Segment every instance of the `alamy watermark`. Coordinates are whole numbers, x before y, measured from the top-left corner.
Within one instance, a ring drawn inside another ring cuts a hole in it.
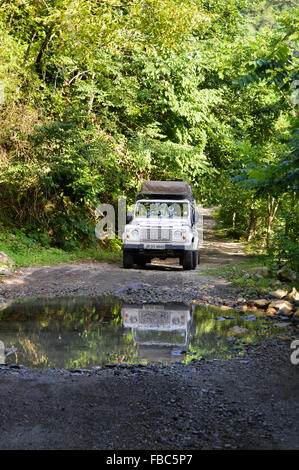
[[[290,101],[295,105],[299,104],[299,80],[294,80],[291,84],[291,88],[293,91],[292,90]]]
[[[3,364],[5,364],[6,360],[5,362],[5,347],[3,342],[1,340],[0,343],[0,365]]]
[[[290,348],[294,350],[291,354],[290,356],[290,360],[293,365],[298,365],[299,363],[299,340],[295,340],[291,342]]]
[[[113,205],[106,203],[102,203],[97,206],[95,211],[96,215],[102,219],[97,223],[95,230],[96,238],[100,240],[107,239],[114,239],[116,236],[116,218],[115,209]],[[126,205],[126,199],[123,195],[118,198],[118,227],[117,234],[119,238],[122,238],[126,223],[127,212]]]

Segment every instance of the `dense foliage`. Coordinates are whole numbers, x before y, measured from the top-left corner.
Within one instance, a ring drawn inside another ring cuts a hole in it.
[[[297,196],[298,170],[297,98],[294,86],[298,65],[295,50],[298,37],[296,5],[292,2],[275,2],[236,0],[143,0],[106,0],[99,2],[91,0],[1,0],[0,8],[0,221],[7,226],[22,227],[26,234],[38,234],[42,243],[69,249],[79,244],[89,246],[94,242],[95,208],[99,202],[116,202],[118,194],[126,194],[129,202],[142,179],[186,179],[192,183],[198,202],[220,204],[223,225],[235,234],[249,239],[262,238],[277,258],[296,263],[298,208]]]

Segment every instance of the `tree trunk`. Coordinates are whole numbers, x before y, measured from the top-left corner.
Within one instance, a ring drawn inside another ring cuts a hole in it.
[[[52,25],[49,29],[43,42],[41,46],[38,54],[36,60],[35,65],[37,72],[39,72],[40,74],[41,68],[41,62],[43,54],[48,44],[51,40],[53,36],[52,34],[53,28],[54,30],[54,25]]]
[[[295,210],[296,193],[297,192],[293,191],[291,197],[291,207],[289,212],[285,220],[285,230],[284,232],[286,237],[288,237],[289,231],[289,222],[293,215]]]
[[[232,218],[232,226],[233,230],[235,230],[236,218],[236,213],[234,210]]]
[[[249,223],[248,232],[247,241],[251,241],[252,237],[253,238],[255,227],[256,222],[256,218],[254,213],[254,209],[252,208],[250,208]]]
[[[268,214],[267,229],[266,244],[268,249],[270,246],[272,229],[272,225],[279,205],[280,199],[280,198],[275,199],[275,197],[269,194],[268,197]]]

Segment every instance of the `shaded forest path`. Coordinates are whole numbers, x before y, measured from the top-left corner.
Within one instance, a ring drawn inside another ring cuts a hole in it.
[[[200,270],[211,268],[221,265],[234,264],[245,261],[247,255],[244,252],[244,244],[217,237],[215,233],[216,223],[215,219],[213,215],[214,208],[202,209],[203,215],[203,229],[204,233],[203,238],[203,246],[200,251],[201,255],[201,262],[198,268]]]
[[[212,285],[210,276],[199,275],[200,272],[212,267],[242,262],[246,257],[243,251],[243,244],[217,238],[215,234],[215,221],[212,208],[203,209],[203,246],[200,250],[201,263],[195,271],[183,271],[176,259],[169,259],[164,261],[156,260],[142,269],[138,268],[127,270],[123,268],[122,263],[94,262],[82,262],[70,264],[61,264],[53,266],[33,267],[20,269],[17,273],[12,272],[0,286],[0,295],[6,299],[25,297],[58,296],[69,295],[101,295],[107,293],[113,293],[117,290],[131,284],[146,284],[147,290],[153,287],[156,291],[159,287],[169,289],[169,300],[180,301],[187,301],[194,297],[194,292],[220,296],[228,294],[227,288],[230,284],[222,278],[212,278]],[[189,295],[185,296],[189,289]]]

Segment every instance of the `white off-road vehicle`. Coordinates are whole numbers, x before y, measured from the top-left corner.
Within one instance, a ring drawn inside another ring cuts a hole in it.
[[[156,181],[150,181],[142,183],[140,194],[136,194],[136,201],[134,214],[128,216],[123,236],[123,263],[125,268],[131,268],[135,264],[143,266],[154,258],[164,259],[169,258],[178,258],[183,268],[188,270],[195,269],[199,261],[199,237],[195,226],[196,222],[196,216],[194,202],[189,184],[184,182]]]
[[[134,344],[137,345],[138,355],[138,360],[143,359],[153,361],[161,361],[178,360],[175,355],[171,356],[171,350],[179,348],[184,351],[188,350],[189,342],[191,335],[194,305],[186,305],[173,303],[164,305],[158,304],[133,304],[123,305],[121,312],[124,328],[130,328]]]

